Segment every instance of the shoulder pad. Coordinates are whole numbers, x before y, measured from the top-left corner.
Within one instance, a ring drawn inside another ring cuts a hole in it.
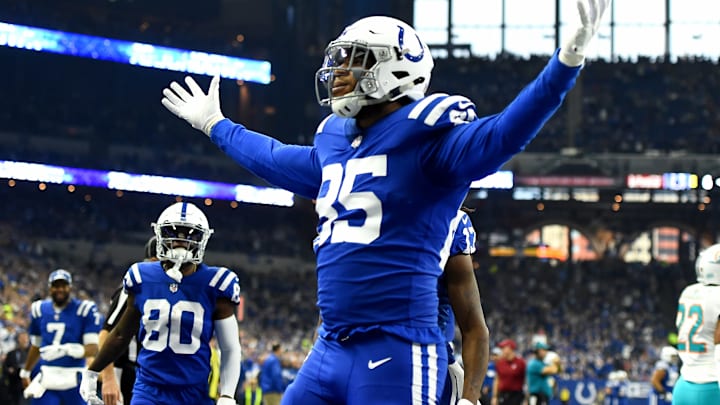
[[[43,300],[35,300],[31,305],[31,317],[34,318],[38,319],[41,317],[42,313],[42,306]]]
[[[231,299],[231,301],[238,303],[240,291],[238,276],[232,271],[224,267],[216,268],[216,273],[209,281],[208,285],[219,292],[221,296]]]
[[[95,303],[92,301],[87,300],[83,300],[79,302],[76,312],[77,315],[82,317],[86,317],[89,313],[94,312],[96,311],[95,307]]]
[[[138,263],[134,263],[126,273],[123,279],[123,286],[126,291],[132,291],[132,289],[138,286],[142,283],[142,279],[141,274]]]
[[[474,121],[477,117],[474,103],[464,96],[456,95],[449,96],[443,93],[437,93],[426,97],[418,102],[412,109],[408,115],[408,119],[421,121],[425,126],[453,126],[468,123]]]

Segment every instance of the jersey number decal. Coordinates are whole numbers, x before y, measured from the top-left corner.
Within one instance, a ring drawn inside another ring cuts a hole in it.
[[[323,245],[329,238],[330,243],[337,243],[346,242],[362,244],[369,244],[379,237],[382,215],[382,203],[375,193],[367,191],[357,192],[352,191],[357,175],[368,174],[374,177],[383,177],[387,175],[387,155],[379,155],[348,160],[343,174],[343,166],[339,163],[330,164],[324,167],[322,175],[324,181],[327,185],[327,191],[324,196],[316,198],[316,210],[320,218],[327,218],[320,226],[319,235],[315,242],[317,246]],[[336,202],[347,210],[359,210],[364,212],[366,217],[363,225],[350,225],[348,220],[337,220],[338,212],[333,206]]]
[[[172,305],[165,299],[148,299],[143,306],[143,316],[142,323],[146,334],[141,345],[146,349],[159,352],[169,346],[174,353],[181,354],[194,354],[200,347],[200,338],[203,328],[204,307],[199,303],[191,301],[182,300]],[[182,329],[191,326],[189,341],[181,342],[182,331],[186,336],[184,340],[188,340],[187,330]]]
[[[707,352],[706,344],[696,342],[695,337],[702,328],[703,322],[703,311],[701,305],[694,304],[686,308],[685,304],[681,303],[678,306],[677,322],[678,330],[678,340],[677,347],[679,351],[684,351],[692,353],[703,353]],[[684,323],[689,322],[688,325]]]
[[[52,345],[57,345],[61,344],[62,338],[64,334],[66,326],[65,323],[59,322],[48,322],[46,325],[47,331],[54,334],[52,341]]]

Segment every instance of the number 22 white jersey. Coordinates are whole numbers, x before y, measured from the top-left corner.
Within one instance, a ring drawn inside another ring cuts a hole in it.
[[[714,332],[720,316],[720,286],[712,286],[696,283],[685,288],[679,298],[676,325],[678,329],[678,342],[677,347],[682,363],[681,374],[685,380],[695,383],[706,383],[718,381],[718,377],[714,359]]]

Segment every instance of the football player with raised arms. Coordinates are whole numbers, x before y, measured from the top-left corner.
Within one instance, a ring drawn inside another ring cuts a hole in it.
[[[442,391],[448,363],[444,337],[439,328],[437,282],[442,269],[440,253],[454,217],[473,181],[491,174],[527,145],[561,104],[579,74],[587,47],[610,0],[579,0],[580,26],[539,75],[501,113],[478,119],[473,103],[465,97],[442,94],[425,95],[434,64],[428,47],[411,26],[394,18],[378,16],[364,18],[345,28],[327,47],[323,64],[316,74],[316,92],[320,105],[331,107],[332,113],[318,125],[313,146],[288,145],[224,118],[219,105],[219,77],[212,78],[207,95],[189,76],[185,81],[188,89],[173,81],[163,93],[162,105],[204,133],[239,164],[271,183],[314,201],[319,220],[314,247],[317,257],[318,303],[322,323],[315,346],[284,396],[282,404],[436,404]]]
[[[71,296],[72,284],[72,275],[64,269],[57,269],[50,274],[48,280],[50,298],[33,302],[31,306],[31,321],[29,330],[31,345],[24,367],[19,373],[25,388],[24,397],[33,399],[31,404],[38,405],[50,404],[81,405],[85,403],[78,392],[78,377],[86,365],[86,357],[93,357],[98,351],[98,336],[102,323],[102,316],[98,311],[94,302],[87,300],[80,300]],[[30,383],[29,376],[39,360],[41,370]]]
[[[679,377],[674,386],[672,393],[672,405],[720,404],[720,244],[715,244],[700,252],[695,263],[697,282],[686,287],[682,292],[678,301],[676,324],[678,331],[677,351],[682,363]]]
[[[448,371],[445,384],[439,405],[474,405],[480,399],[489,359],[489,334],[482,309],[478,287],[471,255],[476,251],[476,233],[468,214],[472,210],[462,207],[450,224],[450,233],[441,254],[441,266],[444,270],[438,281],[439,307],[439,325],[445,336],[448,354]],[[454,339],[456,320],[461,332],[462,354],[462,366],[455,360],[451,343]]]
[[[217,404],[232,405],[236,403],[234,397],[240,371],[241,351],[235,312],[240,296],[240,288],[236,274],[224,267],[212,267],[202,263],[206,247],[212,231],[203,212],[192,203],[180,202],[167,207],[160,215],[153,228],[157,241],[157,261],[134,263],[124,276],[123,284],[127,295],[126,308],[116,327],[112,329],[94,360],[83,374],[80,392],[90,405],[103,404],[97,394],[97,374],[124,352],[134,335],[141,344],[137,359],[136,377],[131,405],[168,404],[213,404],[208,394],[208,379],[210,372],[210,340],[215,334],[221,352],[220,395]]]

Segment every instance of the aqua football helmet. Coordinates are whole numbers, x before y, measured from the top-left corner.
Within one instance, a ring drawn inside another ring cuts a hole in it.
[[[316,95],[320,106],[330,106],[334,114],[343,117],[354,117],[365,106],[399,99],[406,96],[415,101],[423,98],[428,88],[434,63],[428,47],[410,25],[394,18],[382,16],[375,16],[362,19],[345,28],[338,38],[330,42],[326,49],[323,65],[316,73]],[[350,93],[333,96],[334,81],[339,72],[352,74],[357,82],[355,87]]]
[[[207,218],[199,208],[189,202],[179,202],[168,207],[161,213],[157,221],[151,225],[157,239],[156,256],[160,261],[167,261],[198,264],[202,262],[207,243],[213,231],[209,226]]]
[[[705,285],[720,285],[720,244],[715,244],[700,252],[696,260],[695,266],[697,281]]]

